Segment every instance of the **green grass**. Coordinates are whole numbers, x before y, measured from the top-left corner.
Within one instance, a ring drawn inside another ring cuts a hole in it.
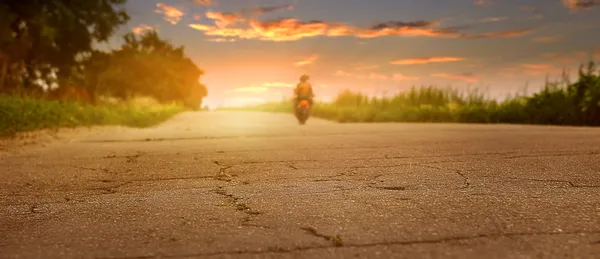
[[[122,125],[134,127],[148,127],[159,123],[184,110],[182,106],[174,104],[172,105],[145,105],[134,103],[126,103],[93,105],[72,101],[60,100],[51,100],[12,96],[0,94],[0,136],[11,136],[18,132],[29,131],[50,128],[72,127],[102,125]]]
[[[461,92],[454,89],[430,86],[426,87],[416,87],[392,97],[382,98],[374,98],[361,94],[347,91],[339,94],[333,102],[327,103],[320,102],[315,104],[311,112],[312,116],[344,123],[355,122],[451,122],[474,123],[497,123],[596,126],[600,126],[600,75],[592,61],[585,67],[581,67],[578,80],[572,84],[566,80],[559,82],[547,82],[544,88],[539,92],[529,96],[516,96],[500,101],[485,97],[484,93],[477,91]],[[242,108],[248,110],[272,112],[284,112],[291,113],[293,109],[291,99],[279,102],[264,104]]]

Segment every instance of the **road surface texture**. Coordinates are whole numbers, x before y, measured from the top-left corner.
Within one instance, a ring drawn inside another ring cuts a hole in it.
[[[158,127],[146,129],[116,128],[70,141],[10,153],[0,158],[0,258],[487,258],[600,258],[600,130],[587,128],[493,125],[441,124],[338,124],[311,118],[305,126],[299,126],[291,115],[235,112],[183,113]]]

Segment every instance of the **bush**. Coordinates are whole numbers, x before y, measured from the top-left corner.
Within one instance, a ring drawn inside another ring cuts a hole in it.
[[[47,128],[70,127],[100,125],[123,125],[135,127],[145,127],[154,125],[161,122],[182,111],[183,107],[175,104],[169,105],[144,105],[132,103],[128,103],[93,105],[73,101],[59,100],[51,100],[22,97],[18,97],[0,94],[0,132],[0,136],[4,136],[11,135],[17,132],[34,130]]]
[[[579,71],[579,79],[575,83],[561,82],[547,82],[545,86],[540,92],[530,96],[515,96],[500,102],[486,97],[478,90],[462,92],[449,88],[441,88],[430,86],[418,88],[414,87],[407,91],[388,98],[371,98],[363,94],[347,91],[341,92],[332,103],[315,103],[311,116],[328,119],[343,123],[352,122],[453,122],[476,123],[514,123],[568,125],[583,125],[596,126],[600,125],[600,75],[596,69],[594,62],[590,62],[585,69],[582,65]],[[242,108],[252,110],[274,112],[292,112],[291,100],[274,103],[270,103]]]

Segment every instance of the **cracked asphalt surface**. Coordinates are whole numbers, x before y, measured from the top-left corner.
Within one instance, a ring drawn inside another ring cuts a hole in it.
[[[311,118],[307,125],[299,126],[291,115],[242,112],[183,113],[158,127],[146,129],[117,128],[66,142],[58,142],[42,147],[27,149],[0,157],[0,258],[484,258],[600,258],[600,130],[588,128],[495,125],[437,124],[338,124]]]

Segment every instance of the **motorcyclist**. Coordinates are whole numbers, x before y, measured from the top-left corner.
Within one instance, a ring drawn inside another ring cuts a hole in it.
[[[300,77],[300,84],[299,82],[294,90],[295,102],[296,107],[302,100],[307,100],[312,107],[314,95],[313,91],[312,86],[308,81],[309,80],[309,76],[305,74]]]

